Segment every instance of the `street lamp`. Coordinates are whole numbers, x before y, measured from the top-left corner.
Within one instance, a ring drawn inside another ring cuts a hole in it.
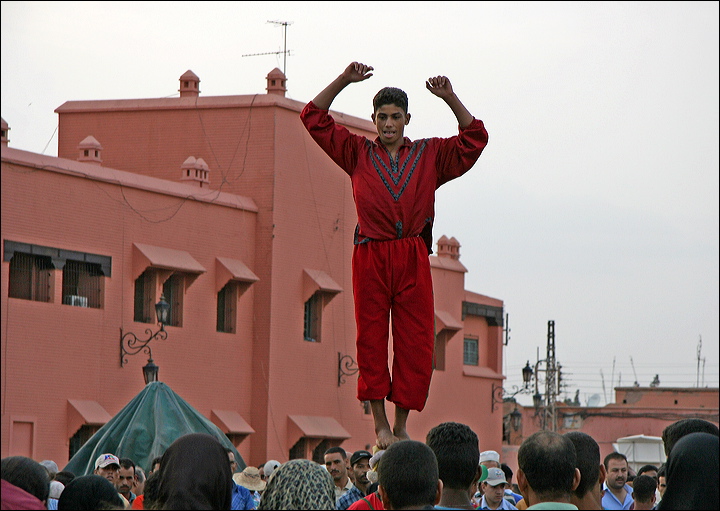
[[[122,326],[120,329],[120,363],[122,368],[127,362],[127,356],[134,355],[142,351],[149,356],[148,362],[143,368],[143,373],[146,384],[153,382],[158,381],[158,375],[159,367],[153,363],[151,348],[149,344],[154,338],[167,339],[168,333],[164,329],[164,325],[168,322],[170,310],[170,305],[167,303],[163,294],[158,302],[155,306],[157,320],[160,326],[159,330],[153,333],[151,328],[146,329],[147,339],[143,340],[139,339],[134,333],[130,332],[123,333]]]
[[[518,389],[518,386],[513,386],[514,392],[509,393],[501,386],[492,384],[492,401],[491,412],[494,412],[495,406],[497,404],[502,404],[505,400],[513,397],[518,394],[531,393],[530,384],[533,374],[533,370],[528,361],[527,361],[526,366],[522,369],[523,387]]]

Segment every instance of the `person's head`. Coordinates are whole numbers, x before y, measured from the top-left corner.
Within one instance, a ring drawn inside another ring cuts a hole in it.
[[[400,89],[392,87],[385,87],[378,92],[373,99],[373,110],[372,119],[376,127],[377,132],[382,143],[386,145],[395,145],[401,143],[404,137],[404,129],[410,120],[410,115],[408,112],[408,101],[407,94]]]
[[[55,477],[55,480],[60,482],[65,486],[76,477],[75,474],[69,471],[58,471]]]
[[[637,475],[634,481],[632,497],[635,503],[634,509],[643,509],[648,510],[653,508],[656,499],[655,492],[657,486],[656,482],[653,477],[646,475]]]
[[[143,496],[144,495],[143,505],[144,509],[156,509],[158,497],[160,475],[159,471],[155,471],[150,473],[145,483]]]
[[[669,456],[672,449],[679,439],[688,434],[696,432],[703,432],[717,436],[720,435],[719,427],[708,421],[696,418],[688,418],[682,419],[674,423],[667,426],[662,433],[662,439],[666,456]]]
[[[401,440],[390,445],[385,451],[379,463],[378,471],[379,483],[378,491],[385,509],[410,509],[436,505],[440,500],[443,484],[440,480],[437,459],[432,449],[422,442],[411,440]]]
[[[2,479],[21,489],[45,503],[48,497],[50,488],[50,480],[46,468],[36,461],[30,458],[23,456],[11,456],[2,459],[0,462],[0,475]]]
[[[106,478],[96,474],[91,474],[77,477],[68,484],[63,491],[58,501],[58,510],[62,511],[69,510],[104,510],[113,509],[117,510],[124,509],[124,504],[113,483]]]
[[[605,480],[605,468],[600,459],[600,448],[596,441],[588,434],[576,431],[563,434],[573,443],[576,451],[577,467],[580,472],[580,481],[571,498],[571,503],[586,509],[593,507],[601,510],[602,492],[602,485]]]
[[[44,460],[39,463],[47,470],[49,479],[52,480],[54,479],[56,474],[59,470],[58,465],[52,460]]]
[[[261,472],[261,476],[264,480],[268,481],[270,477],[271,477],[273,473],[281,464],[278,460],[269,460],[263,465],[263,469]]]
[[[606,485],[612,490],[618,491],[624,487],[627,482],[629,470],[627,458],[624,454],[617,452],[612,452],[605,457],[603,463],[606,470]]]
[[[159,470],[162,459],[162,456],[156,456],[152,461],[150,465],[150,467],[148,471],[148,476],[153,473]]]
[[[666,464],[666,474],[667,488],[658,506],[659,509],[718,509],[720,505],[720,495],[718,483],[720,476],[720,438],[716,435],[700,432],[686,435],[679,439],[672,448]]]
[[[93,474],[99,475],[105,478],[113,484],[115,484],[120,466],[120,462],[118,457],[110,453],[106,453],[100,455],[95,462]]]
[[[364,490],[370,483],[367,477],[367,473],[370,469],[370,459],[372,458],[372,454],[366,450],[358,450],[353,453],[350,459],[351,470],[352,470],[354,477],[355,485]]]
[[[479,461],[480,465],[483,465],[488,468],[500,468],[501,465],[499,453],[498,452],[491,450],[480,452]]]
[[[504,472],[507,483],[506,488],[512,490],[512,480],[514,473],[511,468],[507,464],[503,463],[502,462],[500,467],[503,472]]]
[[[492,467],[488,469],[488,476],[482,483],[482,489],[486,500],[493,508],[498,506],[501,504],[504,497],[504,492],[507,482],[504,472],[500,468]]]
[[[192,433],[181,436],[172,443],[164,453],[159,472],[160,476],[157,502],[160,506],[167,509],[230,509],[231,496],[234,483],[226,449],[216,437],[203,433]]]
[[[257,510],[292,510],[301,509],[332,510],[336,509],[335,486],[332,478],[326,469],[321,465],[306,459],[293,459],[276,468],[269,479]]]
[[[455,422],[444,422],[431,429],[426,436],[426,443],[432,450],[436,456],[440,479],[442,480],[444,488],[463,490],[467,491],[478,478],[479,441],[476,433],[467,425]]]
[[[124,497],[129,499],[132,490],[135,484],[136,479],[135,468],[135,464],[131,458],[119,458],[120,466],[115,481],[116,488]]]
[[[229,462],[231,470],[231,475],[238,471],[238,464],[235,458],[234,452],[229,448],[225,448],[229,459]]]
[[[645,475],[649,476],[653,478],[657,481],[658,466],[647,464],[639,468],[636,476]]]
[[[233,475],[233,479],[237,484],[246,488],[252,491],[263,492],[266,486],[266,482],[261,477],[258,468],[251,466],[246,466],[243,471]]]
[[[665,492],[667,486],[666,481],[666,464],[662,464],[658,471],[658,478],[657,485],[661,498],[662,498]]]
[[[324,462],[327,470],[334,480],[336,485],[343,486],[346,484],[348,475],[347,470],[348,461],[346,451],[340,446],[327,449],[324,454]]]
[[[527,502],[569,502],[573,491],[577,488],[580,480],[580,472],[577,468],[577,457],[574,445],[569,439],[555,432],[543,430],[535,433],[523,441],[518,451],[518,462],[519,468],[516,475],[521,493],[527,496],[531,491],[535,497]]]
[[[132,490],[137,496],[143,494],[146,477],[144,470],[139,466],[135,466],[135,482],[134,486]]]

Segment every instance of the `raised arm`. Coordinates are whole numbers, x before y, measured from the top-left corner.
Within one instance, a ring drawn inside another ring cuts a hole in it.
[[[373,67],[356,62],[352,62],[344,71],[313,99],[314,106],[327,111],[335,98],[348,84],[366,80],[372,76]]]
[[[426,87],[431,93],[444,100],[451,109],[456,117],[460,127],[465,128],[473,121],[474,117],[462,103],[454,92],[449,79],[444,76],[430,77],[426,82]]]

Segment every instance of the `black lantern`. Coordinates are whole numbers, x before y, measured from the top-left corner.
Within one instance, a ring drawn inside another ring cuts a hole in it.
[[[537,393],[533,395],[533,403],[536,410],[537,412],[542,405],[543,399],[541,393]]]
[[[510,419],[512,427],[514,431],[518,431],[521,427],[522,413],[518,411],[517,407],[515,407],[515,409],[510,414]]]
[[[142,367],[144,378],[146,385],[149,383],[158,381],[158,376],[159,368],[153,361],[151,357],[143,368]]]
[[[533,375],[533,370],[529,363],[529,361],[527,361],[526,365],[522,370],[522,375],[524,384],[527,388],[527,386],[530,382]]]
[[[170,306],[165,299],[164,294],[162,294],[160,300],[155,306],[157,319],[160,324],[162,330],[165,324],[167,324],[169,319]]]

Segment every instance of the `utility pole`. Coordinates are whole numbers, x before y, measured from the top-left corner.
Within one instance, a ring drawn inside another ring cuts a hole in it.
[[[555,337],[554,320],[548,321],[547,348],[547,353],[546,357],[547,363],[546,379],[545,412],[545,423],[546,425],[544,429],[548,429],[546,424],[549,422],[549,429],[554,432],[557,428],[556,406],[557,396],[557,368],[555,354]]]
[[[293,22],[285,21],[273,21],[269,20],[266,22],[282,26],[284,27],[284,34],[283,39],[284,47],[283,51],[270,52],[247,54],[241,55],[244,57],[276,54],[283,54],[283,73],[287,78],[286,67],[286,58],[288,53],[287,46],[287,26]]]

